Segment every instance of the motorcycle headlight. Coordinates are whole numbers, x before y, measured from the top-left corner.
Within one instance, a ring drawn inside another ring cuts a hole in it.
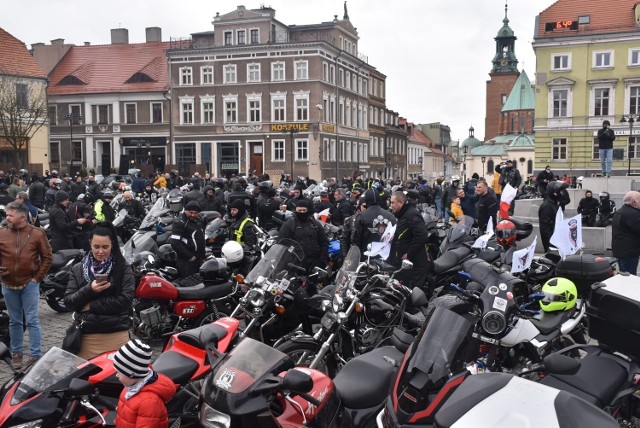
[[[32,421],[25,423],[17,425],[12,426],[12,428],[39,428],[43,427],[43,420],[41,419],[37,419],[39,420]]]
[[[265,302],[265,298],[263,290],[259,289],[253,289],[248,292],[247,299],[251,305],[258,308],[263,306]]]
[[[343,300],[341,296],[336,294],[333,298],[332,303],[332,309],[334,313],[338,312],[342,309],[343,305]]]
[[[205,403],[204,402],[201,408],[199,417],[199,421],[203,427],[208,428],[229,428],[231,424],[231,417],[214,409]]]
[[[488,333],[494,335],[500,334],[505,330],[507,325],[506,318],[504,314],[496,311],[491,311],[484,316],[482,320],[482,328]]]

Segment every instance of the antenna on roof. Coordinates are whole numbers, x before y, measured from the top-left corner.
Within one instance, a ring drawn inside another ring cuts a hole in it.
[[[508,5],[508,0],[505,0],[505,19],[507,19]]]

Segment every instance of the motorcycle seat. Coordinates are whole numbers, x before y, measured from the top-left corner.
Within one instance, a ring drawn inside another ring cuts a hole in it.
[[[53,260],[50,269],[51,270],[59,269],[65,265],[71,260],[78,256],[80,256],[85,252],[80,249],[66,249],[64,250],[59,250],[53,254]]]
[[[582,359],[580,367],[577,373],[573,374],[548,374],[542,379],[541,383],[554,388],[569,392],[601,408],[609,404],[617,392],[626,380],[628,375],[627,370],[610,355],[597,353],[599,354],[591,354]]]
[[[501,251],[482,251],[476,256],[480,259],[485,261],[489,263],[493,263],[499,260],[501,255]]]
[[[551,333],[555,330],[560,328],[563,323],[572,317],[574,310],[568,310],[570,311],[541,312],[540,318],[531,318],[530,320],[534,325],[542,334],[546,335]]]
[[[351,409],[363,409],[373,407],[383,402],[388,395],[388,391],[397,369],[393,363],[387,360],[388,357],[398,363],[402,362],[403,354],[392,346],[381,347],[352,359],[343,367],[334,380],[335,387],[345,406]]]
[[[204,350],[207,343],[210,343],[217,348],[218,341],[224,338],[227,334],[227,330],[221,326],[213,323],[212,324],[208,324],[192,329],[184,331],[178,335],[178,339],[186,343],[199,349]]]
[[[161,353],[153,363],[152,367],[156,371],[165,375],[171,379],[175,384],[182,385],[189,381],[198,368],[198,363],[186,356],[177,352],[169,350]]]
[[[191,300],[214,299],[226,296],[232,292],[233,286],[233,282],[224,282],[226,283],[205,286],[204,283],[189,287],[177,287],[179,298],[185,300]]]
[[[452,250],[447,251],[441,256],[436,259],[433,263],[435,273],[438,274],[442,273],[456,266],[471,253],[470,249],[466,247],[459,247]]]

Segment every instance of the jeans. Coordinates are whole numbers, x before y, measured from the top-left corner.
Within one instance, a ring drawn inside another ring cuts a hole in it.
[[[613,149],[599,149],[599,154],[601,165],[601,169],[603,174],[611,174],[612,161]]]
[[[38,307],[40,294],[39,283],[31,281],[23,290],[16,290],[2,287],[2,291],[10,318],[9,324],[10,338],[10,343],[12,355],[23,354],[23,315],[24,315],[29,333],[29,340],[30,344],[29,357],[38,358],[41,356],[41,328],[39,318],[39,309]]]
[[[618,258],[618,264],[620,272],[628,272],[629,274],[636,275],[637,273],[639,259],[636,255],[636,257],[630,257]]]
[[[436,198],[435,201],[436,209],[438,217],[443,217],[442,205],[442,201],[443,202],[441,198]]]

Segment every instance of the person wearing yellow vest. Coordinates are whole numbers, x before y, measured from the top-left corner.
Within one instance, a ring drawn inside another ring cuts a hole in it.
[[[229,239],[245,245],[249,251],[255,251],[257,247],[257,235],[254,221],[249,217],[244,200],[236,199],[231,202],[228,206],[229,219],[231,223],[229,230]]]

